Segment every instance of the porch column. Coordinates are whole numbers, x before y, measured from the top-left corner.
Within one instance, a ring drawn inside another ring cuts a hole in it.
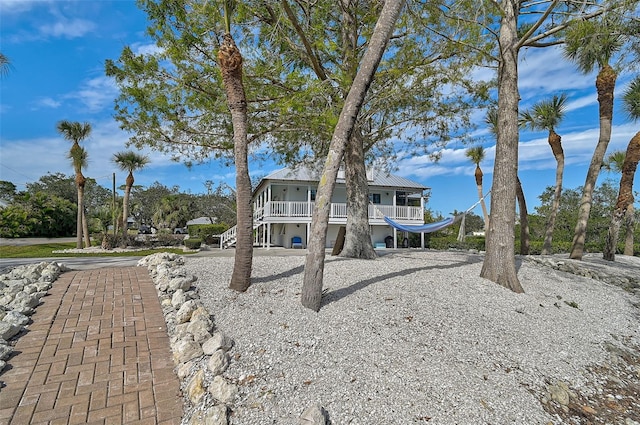
[[[271,223],[269,222],[267,222],[267,227],[266,225],[267,230],[266,243],[266,248],[269,249],[270,249],[271,241],[270,242],[271,236]]]

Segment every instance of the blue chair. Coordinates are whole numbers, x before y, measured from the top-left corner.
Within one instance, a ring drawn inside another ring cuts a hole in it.
[[[291,240],[291,247],[295,249],[302,249],[304,248],[301,237],[297,236],[293,236]]]

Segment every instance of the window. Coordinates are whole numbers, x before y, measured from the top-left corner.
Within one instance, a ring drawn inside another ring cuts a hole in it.
[[[316,195],[317,191],[316,189],[312,189],[311,191],[310,189],[310,199],[311,201],[315,201],[316,199]]]
[[[408,193],[399,191],[397,192],[396,193],[396,205],[399,206],[406,206],[407,204],[407,194]]]
[[[380,193],[370,193],[369,196],[369,200],[374,204],[380,204],[381,202],[381,197]]]

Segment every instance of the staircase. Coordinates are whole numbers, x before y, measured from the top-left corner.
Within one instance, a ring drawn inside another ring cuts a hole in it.
[[[237,238],[237,225],[232,227],[223,233],[219,235],[220,239],[220,249],[226,249],[231,247],[235,245]],[[253,217],[253,231],[259,227],[263,224],[263,210],[262,208],[254,212]]]

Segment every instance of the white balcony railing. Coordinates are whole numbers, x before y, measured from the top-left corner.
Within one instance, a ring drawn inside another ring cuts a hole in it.
[[[265,219],[272,218],[309,218],[313,215],[314,203],[287,201],[270,201],[266,203],[262,212]],[[370,219],[381,219],[385,216],[395,219],[406,220],[414,220],[423,222],[423,210],[419,207],[396,206],[375,204],[376,205],[369,205],[368,213]],[[330,218],[346,219],[347,215],[347,207],[346,203],[332,203],[330,206]]]

